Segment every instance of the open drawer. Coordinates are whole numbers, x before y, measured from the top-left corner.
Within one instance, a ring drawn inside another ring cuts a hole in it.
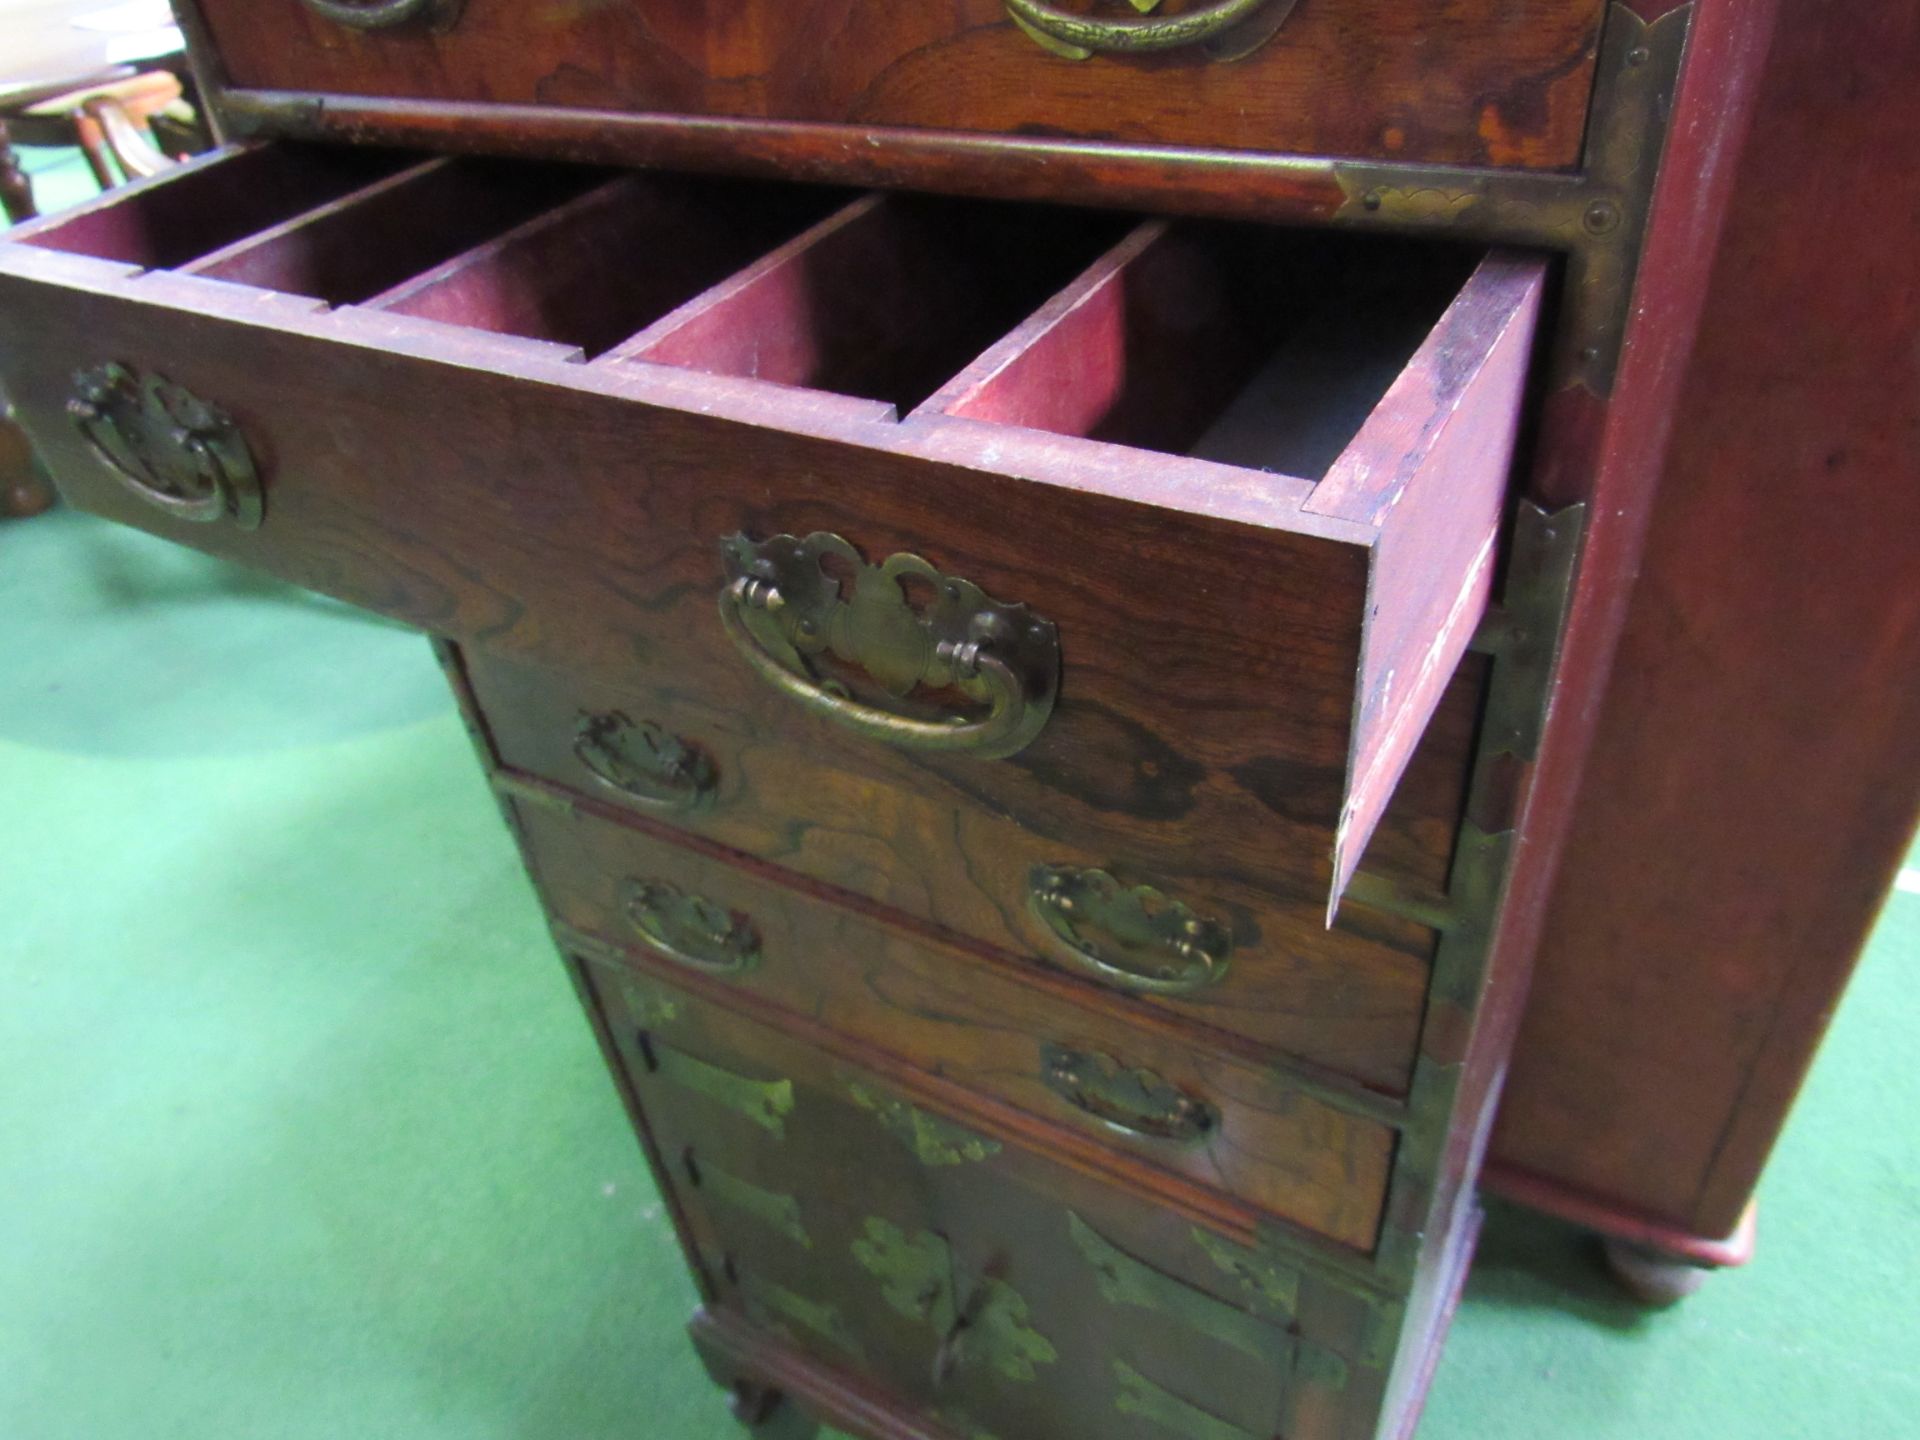
[[[0,374],[34,442],[73,503],[580,682],[807,725],[805,746],[888,756],[885,785],[916,774],[1033,833],[1074,832],[1136,871],[1221,869],[1299,904],[1337,900],[1487,601],[1543,276],[1542,260],[1401,242],[659,174],[272,148],[225,150],[0,242]]]

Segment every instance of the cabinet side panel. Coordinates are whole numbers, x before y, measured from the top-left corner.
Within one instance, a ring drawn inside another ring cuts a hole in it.
[[[1909,81],[1920,55],[1920,18],[1904,6],[1839,7],[1785,0],[1707,294],[1703,327],[1687,367],[1615,671],[1598,707],[1598,729],[1546,920],[1535,990],[1494,1150],[1497,1162],[1692,1235],[1726,1236],[1739,1217],[1910,835],[1920,798],[1920,495],[1912,437],[1920,414],[1912,337],[1920,318],[1920,254],[1886,240],[1911,228],[1920,174],[1887,160],[1920,142],[1920,101]],[[1728,164],[1725,152],[1696,156],[1695,172]]]

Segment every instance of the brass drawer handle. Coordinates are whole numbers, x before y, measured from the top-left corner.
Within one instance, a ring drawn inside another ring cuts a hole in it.
[[[1113,987],[1132,992],[1169,995],[1189,994],[1220,982],[1229,971],[1232,948],[1231,936],[1221,921],[1202,916],[1150,886],[1126,887],[1104,870],[1038,864],[1029,871],[1029,907],[1059,944],[1059,951],[1068,962]]]
[[[419,23],[437,30],[449,29],[457,22],[463,0],[368,0],[364,3],[352,3],[348,0],[301,0],[309,10],[328,21],[353,29],[370,30],[392,29]]]
[[[578,719],[573,750],[578,761],[604,786],[642,804],[664,810],[690,810],[711,801],[718,779],[712,759],[702,747],[672,734],[652,720],[634,721],[622,711],[583,712]]]
[[[711,975],[737,975],[753,969],[761,960],[760,937],[749,918],[701,896],[687,894],[665,881],[630,879],[624,888],[623,905],[628,922],[651,948],[682,965]]]
[[[1209,1103],[1188,1094],[1149,1070],[1129,1067],[1102,1053],[1082,1051],[1047,1041],[1041,1047],[1042,1079],[1047,1086],[1069,1103],[1113,1129],[1135,1137],[1191,1144],[1205,1140],[1218,1127],[1218,1113]]]
[[[907,749],[968,753],[991,759],[1011,755],[1034,740],[1052,712],[1060,677],[1056,627],[1020,606],[994,602],[970,582],[943,575],[919,556],[897,553],[878,566],[867,566],[849,541],[818,531],[802,539],[782,534],[760,543],[735,534],[722,544],[727,577],[719,609],[728,636],[760,677],[785,695],[859,735]],[[862,672],[897,708],[853,699],[846,682],[827,667],[831,659]],[[939,703],[917,705],[910,697],[921,688],[954,692],[986,710],[982,715],[942,713]],[[852,577],[850,599],[833,571]],[[908,587],[925,600],[916,608]]]
[[[110,468],[122,485],[141,500],[181,521],[202,523],[226,521],[245,531],[260,526],[264,503],[259,479],[248,444],[233,421],[222,411],[161,376],[111,362],[76,373],[66,414],[97,458]]]
[[[1096,53],[1123,54],[1151,53],[1200,45],[1212,58],[1223,61],[1242,58],[1266,42],[1282,25],[1298,0],[1227,0],[1172,16],[1152,17],[1160,0],[1130,0],[1141,16],[1108,20],[1062,10],[1038,0],[1003,0],[1009,14],[1024,32],[1049,51],[1069,59],[1084,60]]]

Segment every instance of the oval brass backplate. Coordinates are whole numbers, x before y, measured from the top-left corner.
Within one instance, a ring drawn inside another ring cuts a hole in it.
[[[633,720],[624,711],[582,712],[577,721],[573,748],[575,756],[602,786],[647,807],[663,810],[691,810],[711,803],[717,788],[718,774],[711,756],[701,745],[675,735],[651,719]]]
[[[1019,28],[1043,48],[1066,59],[1081,61],[1099,54],[1126,56],[1199,47],[1210,60],[1227,61],[1241,59],[1260,48],[1279,30],[1298,0],[1217,0],[1172,14],[1156,15],[1162,0],[1129,0],[1135,15],[1122,14],[1111,18],[1061,9],[1043,0],[1004,0],[1006,10]]]
[[[224,412],[163,377],[112,361],[76,373],[67,416],[96,456],[133,495],[176,519],[197,523],[227,522],[244,531],[259,527],[264,516],[264,497],[252,453],[237,426]]]
[[[1219,983],[1228,973],[1233,947],[1231,934],[1218,919],[1202,916],[1147,884],[1128,888],[1105,870],[1040,864],[1029,870],[1029,909],[1058,943],[1057,950],[1065,962],[1113,987],[1130,992],[1169,995],[1189,994]]]
[[[1074,1107],[1115,1130],[1136,1138],[1192,1145],[1208,1139],[1218,1128],[1219,1114],[1209,1102],[1189,1094],[1152,1071],[1123,1064],[1107,1054],[1080,1050],[1051,1041],[1041,1045],[1041,1078],[1048,1087]]]
[[[772,688],[856,734],[906,749],[960,752],[992,759],[1017,753],[1038,735],[1053,711],[1061,674],[1056,628],[1023,605],[995,602],[969,581],[946,575],[919,557],[902,552],[872,566],[842,537],[817,531],[803,538],[780,534],[758,543],[739,533],[721,542],[725,577],[719,603],[723,627],[746,661]],[[857,670],[864,699],[852,694]]]
[[[679,963],[708,974],[735,975],[753,969],[761,960],[760,936],[748,917],[702,896],[688,894],[666,881],[635,878],[627,882],[622,900],[629,924],[652,949]]]
[[[458,22],[464,0],[301,0],[306,7],[321,18],[350,29],[369,31],[417,27],[443,31],[450,29]]]

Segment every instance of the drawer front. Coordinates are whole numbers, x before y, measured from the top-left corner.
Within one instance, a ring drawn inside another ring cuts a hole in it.
[[[236,239],[208,223],[286,157],[259,150],[221,156],[0,244],[0,373],[41,453],[74,503],[494,651],[624,693],[664,687],[724,713],[815,720],[819,744],[921,772],[906,783],[972,798],[1037,835],[1075,837],[1094,867],[1211,851],[1226,886],[1322,907],[1344,890],[1486,604],[1543,269],[1532,259],[1233,226],[1187,226],[923,197],[846,197],[776,186],[436,160],[376,180]]]
[[[1390,1128],[1304,1093],[1274,1070],[1217,1053],[1117,1009],[1085,1001],[1072,984],[1055,983],[890,925],[870,915],[787,889],[733,865],[574,811],[514,801],[531,867],[556,922],[610,944],[642,966],[711,985],[726,1003],[758,1002],[859,1044],[874,1047],[1060,1129],[1086,1164],[1132,1168],[1162,1190],[1221,1213],[1265,1212],[1363,1252],[1373,1247],[1394,1140]]]
[[[533,6],[504,0],[197,0],[231,83],[242,88],[711,117],[942,129],[1499,166],[1559,167],[1576,161],[1602,10],[1599,0],[1452,0],[1443,10],[1379,0],[1096,0],[963,0],[908,6],[848,0],[711,4],[639,0],[594,8]]]
[[[1005,1440],[1164,1440],[1167,1435],[1335,1440],[1368,1436],[1380,1399],[1378,1306],[1270,1242],[1257,1250],[1134,1195],[1090,1181],[1011,1136],[957,1121],[880,1074],[840,1062],[653,980],[589,964],[583,969],[662,1165],[664,1186],[682,1216],[714,1301],[797,1345],[819,1364],[879,1381],[905,1407],[939,1416],[963,1435],[991,1434]]]
[[[1283,1055],[1392,1093],[1404,1089],[1415,1050],[1435,936],[1428,928],[1349,901],[1329,928],[1321,905],[1274,894],[1258,867],[1274,837],[1260,815],[1212,805],[1200,822],[1143,822],[1122,835],[1065,802],[1045,818],[1045,831],[1017,823],[947,773],[909,762],[888,747],[839,744],[831,725],[774,700],[730,709],[666,685],[638,696],[589,686],[469,646],[459,665],[499,762],[510,772],[546,779],[589,802],[689,831],[1156,1010],[1252,1042],[1255,1053]],[[1476,663],[1457,682],[1397,793],[1395,811],[1373,838],[1381,869],[1415,889],[1441,890],[1463,792],[1482,676]]]

